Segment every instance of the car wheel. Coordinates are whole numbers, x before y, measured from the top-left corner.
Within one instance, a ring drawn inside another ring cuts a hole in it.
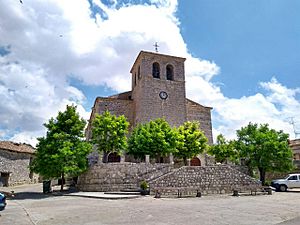
[[[279,188],[280,191],[283,192],[287,191],[287,186],[285,185],[280,185]]]

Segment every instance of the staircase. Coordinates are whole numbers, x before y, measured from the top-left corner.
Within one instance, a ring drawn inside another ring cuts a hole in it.
[[[157,194],[169,196],[195,196],[200,194],[213,194],[232,193],[233,190],[245,191],[249,191],[261,188],[261,184],[257,181],[251,177],[228,165],[215,165],[213,166],[201,167],[197,167],[185,166],[171,172],[151,181],[150,184],[150,189],[152,194]]]

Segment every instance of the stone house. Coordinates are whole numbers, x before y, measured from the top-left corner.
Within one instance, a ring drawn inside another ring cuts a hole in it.
[[[31,145],[25,144],[15,143],[8,141],[0,141],[0,186],[9,186],[26,183],[37,182],[38,178],[36,174],[29,171],[29,166],[34,156],[35,150]]]
[[[300,170],[300,139],[297,139],[293,140],[289,140],[289,145],[292,150],[293,150],[293,154],[294,162],[295,166]]]
[[[101,114],[107,110],[116,115],[125,115],[130,124],[130,129],[140,123],[144,123],[157,118],[165,118],[171,126],[178,126],[187,121],[198,121],[202,130],[208,139],[209,144],[213,144],[211,117],[211,107],[204,106],[191,100],[186,98],[184,58],[156,53],[151,52],[141,51],[137,57],[130,71],[131,75],[132,85],[131,91],[121,93],[108,97],[97,97],[92,108],[90,119],[86,131],[86,137],[88,141],[91,137],[92,121],[96,114]],[[205,157],[195,157],[191,162],[196,165],[205,165]],[[117,156],[111,153],[111,158],[119,160]]]

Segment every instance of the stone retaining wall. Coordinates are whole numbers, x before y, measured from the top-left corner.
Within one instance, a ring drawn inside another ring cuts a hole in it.
[[[78,184],[77,186],[79,190],[84,191],[120,191],[126,189],[139,189],[140,183],[142,180],[146,180],[148,182],[172,171],[174,166],[171,164],[161,164],[139,163],[129,163],[125,162],[123,163],[98,163],[93,166],[85,173],[79,177]]]
[[[199,191],[203,194],[220,193],[232,193],[233,189],[237,189],[240,191],[250,191],[254,189],[258,189],[261,187],[260,183],[251,177],[235,169],[228,165],[214,165],[216,166],[198,167],[187,167],[189,166],[182,167],[170,173],[160,177],[150,183],[150,189],[152,194],[154,194],[158,191],[163,195],[178,195],[180,191],[184,195],[186,193],[190,193]]]

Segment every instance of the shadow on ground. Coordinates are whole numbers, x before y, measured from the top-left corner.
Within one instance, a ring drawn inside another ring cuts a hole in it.
[[[300,194],[300,190],[298,188],[297,190],[295,189],[296,190],[292,189],[291,190],[287,190],[286,194],[287,193],[296,193]]]
[[[58,196],[53,194],[53,193],[46,194],[37,192],[20,192],[16,193],[12,196],[8,197],[8,199],[13,200],[17,200],[34,199],[42,199],[54,197]]]
[[[7,199],[12,200],[17,200],[34,199],[43,199],[57,197],[67,194],[77,192],[76,190],[71,189],[69,190],[59,191],[55,191],[46,194],[42,192],[36,192],[26,191],[14,193],[4,193],[7,197]]]

